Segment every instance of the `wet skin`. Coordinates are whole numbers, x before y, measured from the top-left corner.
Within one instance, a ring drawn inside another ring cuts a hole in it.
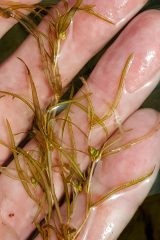
[[[133,58],[130,68],[126,77],[123,91],[120,102],[116,111],[122,122],[126,121],[124,125],[125,129],[134,128],[135,130],[122,138],[122,142],[142,135],[149,131],[158,123],[160,118],[159,114],[152,110],[140,110],[135,112],[141,104],[154,88],[158,82],[160,71],[160,64],[159,60],[160,52],[160,44],[158,40],[160,33],[159,27],[160,19],[160,13],[156,10],[152,10],[141,14],[133,20],[121,34],[114,44],[110,47],[96,66],[88,80],[89,88],[93,94],[92,100],[98,115],[103,115],[106,110],[107,103],[111,103],[115,95],[120,74],[128,56],[133,52]],[[159,156],[160,132],[156,131],[151,138],[145,140],[141,143],[114,156],[104,159],[104,161],[99,163],[94,174],[92,190],[94,200],[108,191],[125,182],[140,176],[146,173],[155,167],[154,174],[147,180],[135,187],[116,195],[93,210],[86,225],[78,238],[82,240],[91,240],[116,239],[130,219],[149,191],[153,183],[159,168]],[[75,17],[69,31],[67,39],[63,45],[59,58],[60,70],[63,81],[63,86],[66,86],[77,72],[87,61],[92,56],[144,5],[146,1],[138,0],[127,1],[123,0],[118,1],[110,1],[102,0],[97,2],[92,0],[84,1],[89,4],[94,3],[97,11],[108,16],[116,23],[114,26],[108,25],[100,20],[79,12]],[[36,205],[27,195],[20,182],[11,179],[1,174],[0,179],[0,239],[24,240],[34,228],[32,221],[37,209]],[[0,66],[0,86],[1,90],[11,90],[28,97],[31,96],[29,84],[26,79],[24,66],[17,60],[17,56],[23,59],[31,70],[38,92],[42,106],[47,106],[51,95],[49,87],[44,78],[40,63],[40,58],[38,48],[35,40],[31,37],[26,41],[9,60]],[[18,101],[9,97],[1,98],[0,105],[0,118],[1,130],[0,137],[7,142],[8,140],[5,123],[4,119],[8,118],[14,132],[25,132],[30,128],[33,116],[26,106]],[[85,206],[85,201],[83,192],[77,200],[77,207],[72,217],[72,226],[77,227],[83,216],[83,210]],[[83,123],[82,130],[87,132],[88,127],[86,116],[82,111],[77,113],[77,109],[73,107],[72,121],[78,124]],[[101,129],[97,127],[93,130],[91,139],[92,145],[100,146],[104,139],[104,134]],[[114,116],[105,124],[110,128],[110,136],[117,127]],[[2,164],[10,154],[6,148],[1,147],[1,154],[0,159]],[[0,30],[2,36],[13,23],[12,20],[0,20],[7,25]],[[75,132],[78,136],[76,142],[77,145],[84,149],[86,144],[84,138]],[[56,177],[57,195],[60,197],[63,193],[60,179]],[[80,153],[77,158],[83,170],[87,165],[87,159],[83,159]],[[36,146],[33,140],[24,148],[28,149],[32,149]],[[46,32],[46,25],[44,21],[39,28]],[[24,136],[20,135],[16,137],[17,144]],[[65,132],[65,140],[67,143],[67,132]],[[155,41],[148,37],[152,35]],[[14,167],[13,161],[9,167]],[[88,36],[88,29],[92,30]],[[53,234],[52,239],[57,239]],[[67,57],[72,54],[72,58]],[[18,114],[22,118],[17,118]],[[40,235],[36,239],[41,239]]]

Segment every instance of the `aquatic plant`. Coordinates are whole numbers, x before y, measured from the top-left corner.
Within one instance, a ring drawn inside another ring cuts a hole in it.
[[[14,137],[9,121],[6,119],[7,128],[10,141],[9,145],[0,140],[0,144],[10,149],[13,153],[16,170],[6,167],[1,167],[0,171],[9,177],[21,182],[25,190],[29,196],[37,205],[37,212],[33,220],[33,222],[44,240],[49,240],[53,230],[59,240],[76,240],[84,226],[90,214],[91,209],[100,205],[114,194],[127,189],[143,181],[152,175],[154,169],[137,179],[132,179],[128,182],[124,183],[102,196],[95,203],[92,199],[92,195],[91,186],[93,174],[99,161],[103,161],[104,158],[117,153],[133,146],[152,136],[159,128],[157,125],[153,130],[143,136],[120,145],[114,148],[114,142],[118,143],[126,132],[122,125],[117,122],[118,131],[117,138],[112,141],[109,138],[109,130],[107,124],[108,120],[114,117],[121,98],[125,78],[131,65],[132,60],[134,53],[130,53],[122,70],[116,94],[104,116],[98,116],[95,108],[92,102],[92,94],[89,90],[87,82],[82,78],[83,86],[80,95],[74,96],[74,89],[72,86],[68,100],[62,100],[62,96],[65,90],[62,86],[61,74],[59,68],[58,57],[60,53],[62,44],[67,37],[68,30],[77,12],[85,12],[96,17],[109,24],[114,24],[111,20],[104,17],[95,11],[93,5],[84,5],[82,0],[77,0],[73,6],[69,6],[68,1],[63,0],[61,10],[56,4],[54,15],[50,14],[49,9],[53,4],[36,4],[32,5],[10,2],[0,3],[0,15],[6,18],[13,18],[22,24],[27,31],[34,36],[37,41],[41,57],[42,67],[46,78],[51,88],[52,94],[49,105],[44,108],[41,107],[38,95],[32,74],[30,70],[23,59],[19,59],[24,65],[28,79],[30,83],[32,95],[32,101],[21,96],[15,93],[1,90],[2,95],[9,95],[22,101],[34,114],[32,133],[36,147],[31,150],[27,150],[16,145]],[[77,199],[82,192],[86,195],[86,213],[82,222],[78,229],[73,228],[70,223]],[[49,13],[47,20],[49,32],[45,33],[39,30],[33,20],[26,16],[26,12],[31,12],[40,17],[41,11]],[[90,140],[91,132],[98,124],[103,132],[104,131],[106,139],[98,149],[90,144]],[[72,120],[72,111],[73,107],[78,109],[85,114],[88,127],[87,133]],[[56,189],[55,174],[58,175],[63,185],[63,194],[66,206],[66,218],[63,217],[60,200],[56,193]],[[82,171],[78,157],[78,153],[83,153],[88,160],[88,165],[86,170]],[[85,139],[86,145],[85,149],[81,149],[76,143],[76,130]],[[57,116],[57,112],[60,107],[65,107],[65,112]],[[42,224],[39,223],[43,216],[44,220]],[[57,135],[57,125],[60,130]],[[54,207],[56,214],[53,214]],[[68,140],[66,141],[66,134]]]

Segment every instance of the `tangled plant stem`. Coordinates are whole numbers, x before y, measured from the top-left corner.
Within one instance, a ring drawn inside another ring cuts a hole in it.
[[[109,137],[108,133],[107,122],[113,115],[120,101],[123,89],[123,84],[132,61],[133,53],[129,56],[122,71],[119,82],[116,95],[107,113],[101,117],[97,115],[91,100],[92,93],[88,91],[87,83],[82,79],[84,86],[81,97],[74,97],[74,89],[72,88],[70,93],[69,100],[63,101],[61,99],[63,91],[58,62],[58,56],[60,52],[62,42],[67,38],[67,33],[70,25],[75,15],[78,11],[82,11],[99,18],[107,24],[113,24],[110,20],[102,16],[98,13],[94,11],[94,6],[90,5],[84,5],[82,0],[77,0],[71,8],[67,1],[63,0],[64,7],[62,11],[55,5],[55,16],[48,17],[48,25],[49,33],[47,34],[38,30],[34,22],[27,17],[22,10],[35,13],[35,9],[39,8],[39,13],[42,11],[49,11],[45,8],[52,5],[38,4],[32,5],[10,2],[3,4],[1,2],[0,15],[6,18],[13,18],[17,20],[36,38],[40,53],[43,68],[45,76],[49,83],[52,91],[52,96],[50,105],[43,109],[41,108],[35,85],[30,70],[22,59],[20,59],[23,63],[27,71],[27,75],[30,83],[32,95],[32,102],[14,93],[1,90],[2,94],[11,96],[17,98],[30,108],[34,112],[33,133],[37,147],[34,151],[28,151],[16,146],[13,133],[10,125],[7,119],[7,127],[10,140],[10,147],[1,140],[0,143],[11,150],[13,152],[16,169],[16,174],[12,169],[6,168],[1,168],[0,172],[15,180],[19,180],[31,199],[37,203],[37,212],[33,220],[43,240],[49,240],[53,230],[59,240],[76,240],[88,219],[92,208],[100,205],[115,193],[124,190],[141,182],[148,178],[153,172],[153,170],[138,179],[132,180],[119,186],[100,198],[97,202],[92,202],[91,184],[94,171],[99,161],[112,154],[115,154],[136,144],[151,136],[158,129],[155,128],[147,134],[139,138],[133,140],[123,145],[113,148],[115,142],[119,141],[123,134],[121,130],[117,139],[112,142],[107,140],[102,145],[99,149],[89,145],[89,139],[90,133],[95,126],[99,125],[106,134],[106,139]],[[78,229],[73,228],[70,223],[75,206],[75,202],[82,191],[86,194],[86,212],[85,217]],[[60,175],[63,186],[66,205],[66,213],[67,219],[63,219],[61,208],[58,197],[56,194],[55,183],[53,179],[54,171]],[[72,121],[71,113],[73,106],[85,113],[89,128],[88,133],[84,132],[81,128]],[[75,133],[75,128],[86,140],[87,146],[87,151],[80,149],[76,146]],[[82,153],[88,157],[89,161],[86,172],[82,171],[78,161],[78,152]],[[56,116],[57,107],[66,106],[65,114],[62,117]],[[62,121],[61,134],[57,136],[55,129],[58,121]],[[69,143],[65,143],[65,132],[67,132],[69,139]],[[45,222],[40,226],[39,221],[43,215]],[[57,219],[54,219],[52,211],[55,206],[56,215]],[[42,197],[40,201],[36,195],[41,192]],[[53,161],[53,156],[56,156],[57,162]],[[44,213],[44,208],[47,209]]]

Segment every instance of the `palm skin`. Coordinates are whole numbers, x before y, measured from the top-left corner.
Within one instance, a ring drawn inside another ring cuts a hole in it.
[[[158,38],[160,34],[159,26],[160,16],[159,11],[153,10],[142,14],[132,21],[115,42],[104,55],[93,71],[88,80],[89,89],[93,94],[93,103],[98,115],[103,115],[106,110],[106,105],[113,101],[119,78],[127,57],[133,52],[133,60],[125,80],[125,87],[122,94],[120,102],[116,110],[121,121],[123,122],[127,119],[124,125],[125,130],[133,127],[134,131],[122,137],[121,142],[124,143],[131,139],[139,137],[145,134],[155,127],[159,121],[159,114],[152,110],[140,110],[134,113],[154,88],[158,82],[160,65],[159,61],[160,49]],[[98,164],[93,177],[92,186],[93,199],[95,200],[105,193],[110,191],[121,184],[146,174],[155,167],[154,172],[151,177],[142,183],[125,191],[119,193],[93,210],[86,224],[78,238],[82,240],[107,239],[116,239],[130,219],[149,191],[153,183],[159,168],[159,156],[160,133],[156,130],[153,135],[137,145],[131,148],[105,159]],[[116,24],[114,26],[108,25],[102,21],[86,14],[82,13],[78,13],[75,17],[67,38],[63,45],[59,59],[59,64],[63,82],[63,87],[65,87],[84,64],[132,17],[144,5],[146,1],[120,1],[117,6],[115,1],[88,1],[84,1],[89,4],[94,3],[97,9],[96,10],[102,14],[110,14]],[[0,207],[1,211],[0,222],[0,238],[5,240],[9,239],[16,240],[20,239],[24,240],[34,228],[32,221],[36,211],[36,205],[27,195],[20,182],[11,179],[4,175],[0,175],[0,182],[1,190],[0,199]],[[42,107],[48,104],[51,94],[49,87],[44,77],[40,64],[40,59],[39,52],[36,41],[33,37],[29,37],[25,43],[17,51],[17,52],[0,67],[0,86],[1,90],[10,90],[19,94],[29,97],[31,96],[30,87],[26,79],[25,70],[23,64],[17,60],[17,56],[25,61],[32,73],[37,89]],[[15,99],[9,97],[1,98],[0,107],[1,139],[6,142],[9,141],[6,131],[6,125],[4,119],[8,119],[11,124],[13,132],[25,132],[30,128],[33,116],[26,106]],[[83,217],[83,211],[85,203],[83,192],[77,200],[77,207],[72,217],[71,223],[76,228]],[[87,132],[86,116],[82,113],[73,108],[72,121],[76,123],[77,125],[83,123],[82,130]],[[97,128],[92,133],[92,145],[98,146],[104,139],[101,129]],[[110,136],[117,127],[117,122],[114,115],[109,122]],[[10,154],[8,149],[1,147],[1,164],[5,161]],[[1,35],[14,23],[10,20],[0,20],[4,21]],[[82,136],[78,136],[76,144],[83,149],[85,148],[85,142]],[[63,192],[58,178],[57,183],[57,194],[60,198]],[[86,168],[80,153],[78,159],[82,168]],[[17,144],[25,136],[23,134],[15,136]],[[25,148],[30,149],[34,148],[35,144],[32,140]],[[46,32],[46,25],[44,21],[39,28]],[[155,42],[147,36],[154,35]],[[9,167],[14,167],[13,161]],[[50,239],[57,239],[54,235]],[[89,35],[88,29],[92,29]],[[42,239],[39,235],[36,239]],[[10,213],[14,213],[11,218]]]

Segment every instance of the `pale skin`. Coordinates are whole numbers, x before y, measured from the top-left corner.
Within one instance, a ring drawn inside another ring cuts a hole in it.
[[[98,115],[103,115],[106,110],[107,103],[112,101],[115,93],[121,71],[128,56],[133,53],[132,63],[125,80],[125,87],[122,94],[121,99],[116,111],[122,122],[126,121],[124,127],[128,129],[132,128],[135,130],[130,132],[121,139],[122,143],[145,134],[157,125],[160,119],[159,113],[149,109],[136,111],[141,104],[154,88],[158,82],[160,73],[160,46],[158,41],[160,33],[159,27],[160,21],[160,12],[153,10],[142,14],[135,19],[123,32],[117,40],[104,55],[92,73],[88,81],[89,88],[93,94],[93,102]],[[145,140],[141,143],[127,150],[105,159],[99,163],[94,174],[92,187],[93,197],[95,201],[100,196],[125,182],[146,174],[155,167],[154,172],[150,178],[142,183],[123,192],[121,192],[113,198],[106,201],[92,211],[87,223],[78,237],[77,240],[112,240],[117,238],[133,215],[138,207],[147,195],[156,177],[159,167],[159,161],[160,131],[156,131],[153,135]],[[110,1],[102,0],[98,1],[83,1],[89,4],[94,3],[101,14],[110,14],[116,24],[115,26],[109,26],[105,23],[85,14],[77,14],[72,25],[67,39],[62,48],[59,61],[63,82],[63,87],[67,85],[73,77],[86,62],[99,49],[144,5],[146,1],[129,1],[119,0],[119,7],[116,5],[117,1]],[[36,205],[27,195],[20,182],[11,179],[1,174],[0,179],[0,239],[8,240],[24,240],[34,228],[32,220],[36,211]],[[17,60],[17,56],[22,58],[26,63],[32,72],[42,106],[46,105],[49,102],[50,92],[48,85],[44,79],[39,62],[39,55],[35,40],[31,36],[17,51],[13,56],[0,66],[0,89],[13,91],[26,96],[30,96],[30,87],[26,79],[26,73],[23,65]],[[24,132],[28,130],[31,125],[32,115],[28,108],[18,101],[9,97],[5,97],[0,100],[0,115],[1,131],[0,138],[8,141],[4,119],[8,118],[14,132]],[[77,200],[77,207],[72,217],[72,226],[77,227],[83,216],[83,211],[85,203],[83,193]],[[72,120],[78,125],[83,123],[83,130],[87,132],[86,116],[82,113],[73,108],[73,113]],[[99,146],[104,140],[104,136],[100,128],[96,128],[92,133],[91,141],[95,146]],[[0,17],[0,25],[2,20],[4,25],[0,32],[1,37],[13,24],[12,20],[3,20]],[[0,160],[2,164],[10,154],[8,149],[1,147],[1,153]],[[114,116],[109,120],[110,134],[117,128],[117,123]],[[63,194],[60,180],[56,178],[56,190],[59,197]],[[82,136],[78,136],[77,140],[77,145],[84,149],[85,141]],[[78,159],[82,168],[86,169],[86,164],[79,153]],[[30,149],[34,147],[33,140],[25,147]],[[16,141],[19,142],[25,135],[18,135]],[[45,29],[45,23],[42,23],[41,29]],[[10,212],[14,213],[14,217],[9,217]],[[149,38],[151,34],[155,41]],[[15,166],[13,162],[9,166],[11,167]],[[74,56],[69,59],[68,54]],[[51,239],[56,240],[54,234]],[[92,29],[89,34],[87,29]],[[41,240],[40,235],[36,239]],[[22,117],[17,118],[18,114]],[[67,131],[65,134],[67,140]]]

